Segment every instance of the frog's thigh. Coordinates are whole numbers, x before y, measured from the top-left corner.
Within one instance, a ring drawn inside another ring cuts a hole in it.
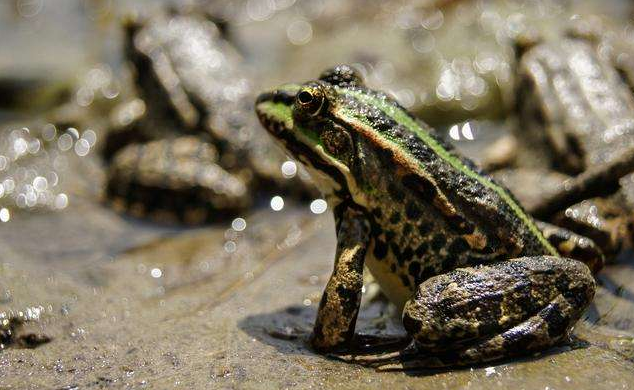
[[[487,266],[460,269],[429,279],[420,285],[414,299],[408,301],[404,309],[403,322],[405,327],[421,349],[433,352],[457,351],[463,361],[486,361],[506,356],[544,349],[557,343],[565,337],[593,298],[595,287],[594,280],[587,266],[575,260],[548,256],[537,256],[515,259]]]

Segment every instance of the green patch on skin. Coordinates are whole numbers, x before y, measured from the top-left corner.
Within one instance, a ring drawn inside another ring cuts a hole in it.
[[[295,126],[292,114],[292,106],[289,106],[283,103],[277,103],[270,101],[266,101],[258,104],[257,109],[259,111],[275,121],[283,124],[287,131],[295,131],[299,132],[308,138],[316,145],[321,145],[322,143],[317,134],[314,132],[302,127]]]
[[[292,108],[286,104],[280,103],[275,103],[271,101],[267,101],[258,104],[257,110],[263,113],[267,116],[271,118],[275,121],[279,123],[283,123],[287,129],[293,129]]]
[[[376,107],[393,120],[402,125],[415,134],[427,144],[437,155],[448,163],[454,168],[462,172],[467,176],[476,180],[486,187],[491,189],[499,195],[549,252],[556,257],[560,255],[553,246],[549,243],[533,221],[512,198],[505,189],[494,183],[489,179],[479,174],[468,167],[458,158],[454,156],[437,141],[424,130],[403,110],[388,103],[384,100],[364,93],[363,91],[337,87],[335,87],[338,93],[350,96],[365,104]],[[342,110],[345,115],[351,118],[362,121],[368,125],[367,120],[348,110]],[[404,150],[403,145],[401,141],[396,139],[390,139],[391,142],[396,144],[399,149]]]

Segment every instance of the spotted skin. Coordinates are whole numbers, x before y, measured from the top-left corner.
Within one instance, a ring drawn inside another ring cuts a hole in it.
[[[415,342],[417,353],[399,354],[415,361],[423,350],[437,355],[442,365],[470,364],[511,356],[516,346],[520,354],[540,350],[563,340],[594,295],[594,281],[588,266],[577,260],[560,257],[557,247],[574,240],[567,233],[545,232],[519,205],[511,193],[454,150],[425,125],[417,120],[385,94],[365,88],[358,77],[350,76],[350,68],[339,67],[325,72],[321,79],[301,85],[287,85],[261,95],[256,102],[256,111],[261,122],[282,146],[308,167],[333,209],[337,223],[337,253],[333,272],[320,303],[312,343],[319,352],[336,351],[336,357],[344,358],[354,339],[354,325],[359,308],[362,266],[366,265],[387,297],[403,311],[404,325]],[[345,360],[376,364],[392,364],[394,356],[349,356]],[[437,307],[433,297],[443,297],[459,306]],[[566,319],[555,326],[556,314]],[[592,265],[600,259],[581,259]],[[557,234],[567,240],[551,241]],[[564,295],[567,306],[557,299]]]

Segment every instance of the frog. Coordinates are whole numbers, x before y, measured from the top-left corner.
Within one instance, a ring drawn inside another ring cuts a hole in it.
[[[263,126],[273,138],[308,169],[334,214],[337,245],[333,271],[322,295],[309,343],[315,351],[339,359],[384,370],[395,370],[473,365],[542,351],[566,341],[572,327],[592,301],[596,287],[593,275],[602,268],[605,259],[600,249],[589,239],[557,227],[536,221],[518,203],[512,193],[459,153],[435,131],[410,113],[388,94],[368,88],[356,70],[348,65],[339,65],[322,73],[318,79],[301,84],[286,84],[260,94],[255,103],[255,110]],[[407,346],[391,350],[394,345],[377,341],[369,348],[354,334],[362,293],[364,266],[368,269],[384,293],[402,315],[402,324],[407,334]]]
[[[520,52],[517,73],[517,110],[520,125],[516,135],[534,151],[532,161],[541,161],[541,171],[555,170],[555,175],[569,175],[561,180],[557,190],[545,203],[566,192],[571,180],[593,169],[595,179],[601,185],[588,185],[574,197],[576,202],[563,203],[553,208],[539,203],[529,210],[538,216],[592,238],[600,244],[606,254],[614,254],[626,247],[632,247],[632,207],[626,195],[634,190],[627,176],[634,168],[630,161],[628,169],[616,171],[613,167],[634,151],[634,97],[612,62],[600,55],[593,34],[579,32],[579,28],[571,27],[561,36],[548,40],[537,37],[525,42]],[[547,172],[541,176],[552,175]]]
[[[223,220],[247,211],[265,194],[284,195],[300,200],[314,198],[317,194],[303,170],[293,169],[290,175],[282,170],[283,164],[296,165],[266,137],[258,137],[259,126],[250,106],[253,77],[245,67],[241,56],[224,34],[224,28],[200,13],[182,11],[177,8],[142,17],[129,17],[122,22],[125,35],[124,53],[131,70],[135,95],[113,108],[103,155],[108,164],[107,183],[105,197],[116,210],[142,218],[193,225]]]

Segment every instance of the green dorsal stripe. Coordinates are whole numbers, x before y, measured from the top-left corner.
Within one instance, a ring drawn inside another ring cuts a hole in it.
[[[354,98],[362,103],[378,108],[386,115],[396,122],[402,125],[415,134],[441,158],[453,167],[463,173],[467,176],[476,180],[486,187],[491,189],[499,195],[549,252],[553,255],[557,256],[559,255],[555,248],[549,243],[542,233],[537,227],[534,222],[506,191],[505,189],[494,183],[489,179],[477,173],[464,164],[460,159],[453,155],[447,150],[434,138],[429,133],[422,129],[410,115],[403,110],[387,102],[383,99],[368,94],[360,90],[336,87],[337,92]]]

